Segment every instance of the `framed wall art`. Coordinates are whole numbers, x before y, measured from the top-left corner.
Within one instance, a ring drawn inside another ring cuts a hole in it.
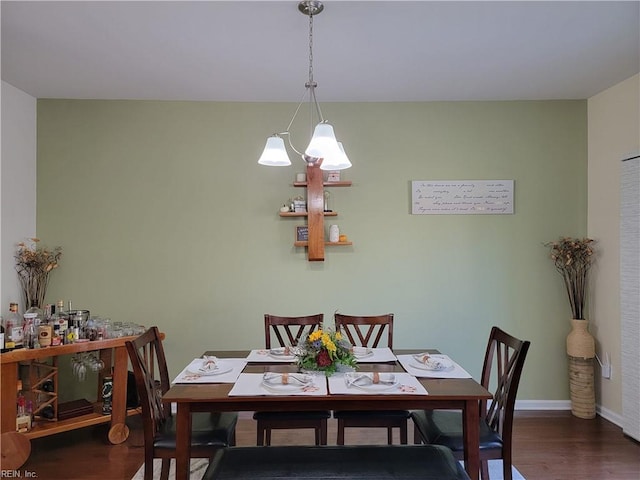
[[[441,181],[419,180],[412,183],[411,213],[415,215],[444,214],[514,214],[514,180],[461,180]]]

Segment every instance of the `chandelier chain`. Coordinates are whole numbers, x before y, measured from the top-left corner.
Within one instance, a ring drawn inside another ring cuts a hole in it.
[[[309,15],[309,85],[311,86],[313,83],[313,15]]]

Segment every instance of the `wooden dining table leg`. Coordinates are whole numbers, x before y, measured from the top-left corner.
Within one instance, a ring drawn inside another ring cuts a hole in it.
[[[177,404],[176,447],[176,480],[189,480],[190,468],[191,427],[191,411],[189,402],[182,402]]]
[[[479,404],[478,400],[466,400],[463,412],[463,427],[464,455],[464,462],[467,473],[472,480],[479,480],[480,461],[479,448]]]

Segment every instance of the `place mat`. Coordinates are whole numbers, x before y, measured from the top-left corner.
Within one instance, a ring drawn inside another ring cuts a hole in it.
[[[311,375],[313,382],[311,387],[306,387],[295,390],[288,390],[278,391],[266,388],[263,384],[263,374],[259,373],[242,373],[237,380],[229,393],[229,396],[247,396],[284,395],[316,396],[327,395],[327,387],[324,375]],[[303,374],[288,374],[291,375],[305,375]]]
[[[200,374],[199,369],[202,365],[204,360],[200,357],[192,361],[171,383],[234,383],[246,365],[248,360],[241,358],[219,358],[217,363],[221,371],[221,374]]]
[[[371,353],[370,354],[359,356],[361,355],[356,356],[357,361],[360,363],[372,363],[389,362],[393,362],[397,360],[396,355],[392,352],[390,348],[386,347],[382,348],[370,348]],[[364,347],[357,347],[358,351]]]
[[[278,355],[271,353],[269,349],[255,349],[257,350],[252,350],[246,358],[247,362],[268,363],[295,363],[296,359],[295,355],[283,356],[285,355]]]
[[[365,386],[347,385],[344,374],[336,374],[328,378],[329,390],[331,394],[356,394],[375,395],[390,394],[394,395],[403,394],[424,395],[429,394],[416,377],[408,373],[402,372],[393,372],[392,375],[394,375],[398,385],[387,386],[388,388],[381,385],[380,389],[372,388],[370,389]],[[379,372],[383,379],[392,373],[383,372]],[[356,374],[364,374],[373,372],[357,372]]]
[[[452,363],[452,367],[444,370],[428,370],[424,368],[420,368],[420,365],[413,355],[398,355],[398,360],[407,372],[417,377],[428,378],[472,378],[470,374],[455,362],[450,359],[447,355],[439,354],[428,354],[432,357],[437,358],[441,358]]]

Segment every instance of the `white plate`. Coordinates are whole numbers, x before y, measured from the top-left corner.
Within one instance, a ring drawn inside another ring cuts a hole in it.
[[[233,368],[233,365],[223,362],[218,362],[215,369],[208,371],[203,371],[199,369],[192,371],[188,371],[189,374],[204,376],[212,376],[219,375],[230,372]]]
[[[281,359],[292,360],[296,358],[295,355],[291,353],[291,349],[289,354],[285,354],[285,350],[284,346],[279,348],[274,348],[269,350],[269,355],[273,357],[274,358]]]
[[[298,392],[307,387],[314,385],[312,380],[310,377],[308,383],[303,384],[293,379],[289,380],[292,382],[285,384],[281,383],[281,376],[276,376],[268,380],[262,379],[262,386],[269,391],[277,393],[285,393]]]
[[[262,387],[271,392],[276,393],[293,393],[302,391],[305,386],[297,384],[296,385],[292,384],[281,384],[269,383],[262,381]]]
[[[440,372],[451,371],[454,367],[454,363],[449,359],[433,355],[442,365],[434,368],[433,366],[424,363],[416,358],[420,356],[414,355],[412,366],[416,368],[425,370],[434,371],[442,371]]]
[[[355,347],[353,350],[353,354],[355,358],[359,359],[368,357],[373,355],[373,350],[369,348],[359,347]]]
[[[364,391],[373,392],[377,392],[386,391],[394,389],[399,385],[399,381],[395,379],[394,383],[390,384],[386,383],[384,384],[378,383],[380,384],[366,384],[362,385],[358,384],[352,384],[352,386]]]
[[[392,383],[376,383],[378,384],[370,383],[347,383],[348,387],[355,387],[364,391],[374,392],[378,392],[391,390],[395,388],[399,385],[399,381],[394,374]],[[349,374],[345,374],[345,382],[347,379]]]

